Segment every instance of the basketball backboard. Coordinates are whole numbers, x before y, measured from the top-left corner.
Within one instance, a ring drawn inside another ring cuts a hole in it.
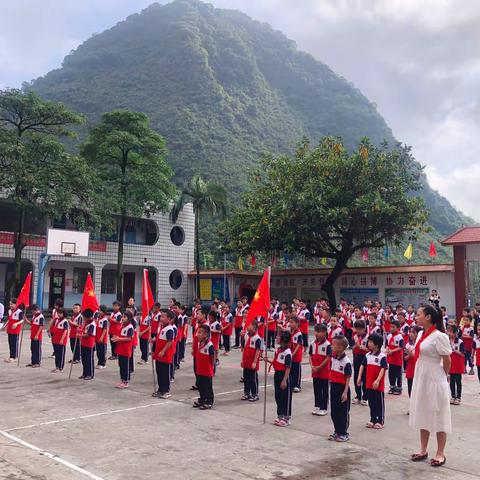
[[[85,232],[59,229],[48,229],[47,240],[47,255],[59,255],[66,256],[87,257],[89,250],[89,232]]]

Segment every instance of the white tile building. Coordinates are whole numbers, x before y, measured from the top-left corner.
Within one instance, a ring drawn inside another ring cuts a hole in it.
[[[193,295],[187,276],[194,263],[194,218],[192,206],[188,204],[180,214],[177,223],[173,224],[168,215],[155,215],[147,219],[129,219],[124,248],[124,298],[135,297],[137,305],[141,305],[141,295],[142,273],[144,268],[149,269],[150,281],[155,298],[164,305],[171,296],[182,302],[191,301]],[[63,298],[65,307],[70,308],[73,303],[80,302],[87,272],[91,272],[99,301],[110,307],[113,300],[117,298],[115,291],[115,274],[117,251],[117,241],[99,240],[90,239],[89,257],[76,257],[50,256],[45,271],[42,298],[44,308],[51,307],[56,297]],[[47,228],[60,226],[50,221],[36,222],[31,219],[27,226],[27,245],[22,252],[22,274],[33,269],[33,284],[32,301],[40,302],[37,293],[39,261],[41,254],[46,252],[46,238]],[[2,215],[7,207],[4,202],[0,210],[0,302],[4,299],[9,279],[13,274],[13,235],[8,212]]]

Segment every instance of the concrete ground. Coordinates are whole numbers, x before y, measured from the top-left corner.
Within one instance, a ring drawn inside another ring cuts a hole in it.
[[[234,350],[230,357],[221,357],[221,364],[214,382],[216,398],[214,410],[201,412],[191,407],[194,393],[189,391],[193,381],[192,365],[189,346],[186,360],[177,375],[170,400],[152,399],[152,373],[150,365],[137,366],[129,389],[122,391],[113,388],[118,381],[118,366],[110,360],[107,370],[97,370],[95,380],[87,382],[76,379],[81,373],[81,365],[74,365],[72,379],[68,382],[68,368],[60,375],[50,374],[54,359],[48,358],[51,349],[47,338],[44,344],[44,357],[41,369],[24,368],[29,359],[29,342],[25,341],[20,366],[0,362],[0,480],[66,479],[127,480],[166,477],[170,480],[183,479],[287,479],[291,480],[332,478],[355,479],[405,479],[417,476],[434,479],[479,479],[478,440],[480,436],[480,387],[476,376],[464,376],[464,400],[461,406],[452,407],[454,430],[448,442],[446,467],[434,469],[426,463],[414,464],[407,457],[418,449],[417,433],[408,429],[408,397],[386,396],[386,427],[380,431],[367,430],[364,426],[368,418],[368,407],[352,406],[350,431],[351,441],[343,444],[326,441],[326,437],[333,430],[330,417],[314,417],[311,413],[313,401],[312,384],[305,364],[303,391],[294,395],[292,426],[283,429],[273,426],[275,407],[272,388],[267,388],[267,423],[263,426],[263,400],[254,404],[240,401],[241,392],[239,360],[240,352]],[[0,332],[0,358],[6,358],[7,342],[5,333]],[[433,443],[429,453],[435,453]]]

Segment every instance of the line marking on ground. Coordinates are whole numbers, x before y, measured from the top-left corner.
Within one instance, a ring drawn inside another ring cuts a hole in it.
[[[77,417],[73,417],[43,422],[36,424],[27,425],[3,430],[3,432],[9,432],[21,430],[43,426],[56,424],[85,419],[101,416],[124,412],[131,411],[148,408],[154,406],[159,406],[174,403],[170,401],[165,402],[160,402],[143,405],[138,406],[112,410],[104,412],[98,412],[98,413],[82,415]]]
[[[44,456],[53,460],[58,463],[63,465],[70,469],[75,471],[93,480],[105,480],[105,479],[78,466],[72,463],[65,460],[58,456],[33,445],[19,438],[4,431],[0,430],[0,434],[6,438],[11,440]]]

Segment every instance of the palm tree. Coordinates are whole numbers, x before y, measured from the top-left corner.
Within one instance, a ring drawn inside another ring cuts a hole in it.
[[[194,175],[182,190],[175,204],[172,209],[171,218],[174,223],[177,221],[179,214],[187,203],[192,203],[195,219],[194,233],[195,237],[195,256],[196,278],[196,296],[200,297],[200,260],[199,237],[199,226],[200,216],[207,213],[214,217],[222,218],[226,215],[227,193],[223,186],[210,182],[206,182],[198,175]]]

